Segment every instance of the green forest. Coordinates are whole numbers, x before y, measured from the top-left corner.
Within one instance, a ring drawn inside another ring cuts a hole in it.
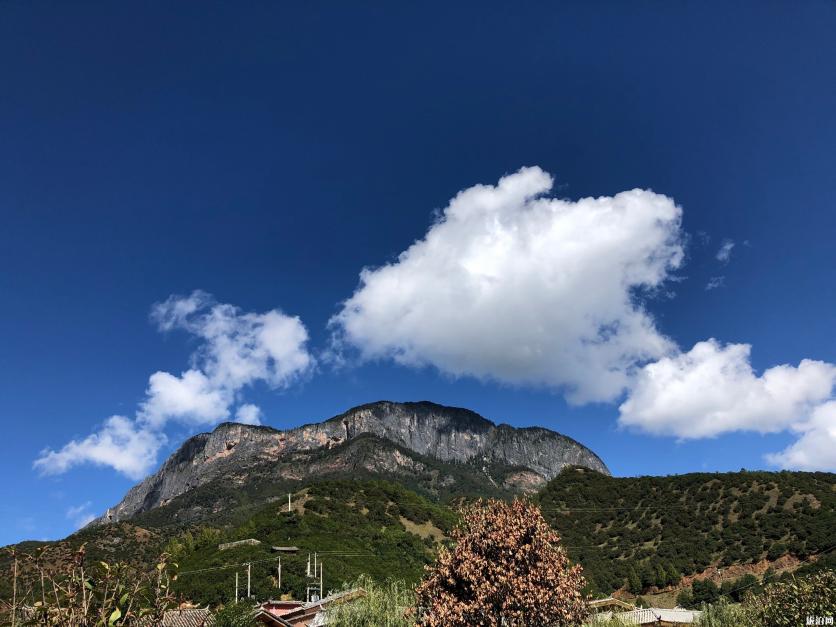
[[[174,586],[177,593],[200,604],[226,603],[234,597],[235,572],[239,573],[239,593],[245,594],[245,563],[251,563],[251,590],[260,599],[290,596],[304,599],[308,554],[322,564],[325,593],[365,574],[379,581],[395,579],[416,583],[457,519],[457,506],[479,494],[435,496],[388,480],[335,478],[308,483],[255,483],[235,493],[235,505],[195,522],[179,522],[175,513],[188,511],[202,500],[216,499],[220,491],[236,492],[235,486],[208,485],[135,519],[101,527],[88,528],[58,543],[23,543],[16,548],[23,553],[45,546],[56,563],[68,558],[83,543],[90,559],[151,564],[163,550],[169,553],[181,572]],[[679,583],[681,578],[709,567],[790,559],[803,570],[834,567],[836,516],[836,475],[827,473],[777,472],[699,473],[665,477],[613,478],[580,468],[568,468],[531,498],[558,532],[571,559],[583,566],[590,594],[606,594],[623,587],[638,595]],[[699,584],[681,599],[689,605],[733,590],[732,582],[723,591]],[[219,551],[218,544],[251,538],[261,543]],[[272,546],[298,546],[296,554],[274,553]],[[282,578],[279,586],[278,561],[281,554]],[[292,492],[292,508],[288,512],[287,493]]]
[[[682,576],[700,572],[710,565],[750,564],[765,559],[773,561],[787,554],[803,560],[833,548],[836,542],[836,474],[826,473],[778,472],[698,473],[664,477],[612,478],[578,468],[565,469],[536,497],[545,517],[560,534],[572,558],[583,565],[592,591],[609,592],[627,583],[629,591],[639,594],[651,588],[676,584]]]

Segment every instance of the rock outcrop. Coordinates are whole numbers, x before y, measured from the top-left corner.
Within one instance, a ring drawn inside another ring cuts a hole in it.
[[[470,410],[443,406],[428,402],[400,403],[382,401],[357,407],[328,420],[284,431],[262,426],[223,423],[210,433],[199,434],[189,439],[153,474],[132,488],[120,503],[93,524],[124,519],[165,504],[188,491],[219,478],[244,481],[252,468],[268,468],[301,452],[339,448],[367,433],[397,445],[366,460],[364,470],[386,472],[396,468],[407,468],[415,462],[398,451],[397,447],[448,463],[470,463],[483,470],[488,466],[497,464],[518,470],[515,475],[507,478],[504,485],[507,489],[523,491],[553,478],[567,465],[581,466],[609,475],[609,471],[599,457],[575,440],[544,428],[516,428],[503,424],[498,426]],[[305,477],[304,469],[299,469],[298,476]]]

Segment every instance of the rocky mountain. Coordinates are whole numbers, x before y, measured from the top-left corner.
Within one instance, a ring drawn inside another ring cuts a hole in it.
[[[189,439],[153,474],[131,489],[120,503],[93,524],[123,520],[164,505],[196,489],[214,482],[243,486],[254,479],[291,481],[332,474],[359,472],[416,479],[425,490],[438,492],[461,480],[462,470],[466,467],[471,480],[511,492],[529,492],[537,490],[567,466],[582,466],[609,476],[609,471],[599,457],[575,440],[544,428],[515,428],[505,424],[497,425],[470,410],[443,406],[428,402],[400,403],[382,401],[357,407],[325,421],[283,431],[267,427],[224,423],[211,432],[197,435]]]

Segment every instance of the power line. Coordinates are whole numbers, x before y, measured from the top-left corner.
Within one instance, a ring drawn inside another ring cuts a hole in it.
[[[256,564],[270,562],[276,562],[276,557],[257,560],[251,560],[247,562],[226,564],[212,567],[179,572],[178,576],[226,569],[246,566],[249,564]],[[320,555],[326,555],[330,557],[349,557],[375,555],[370,551],[329,551],[325,552],[316,552]]]
[[[804,560],[800,560],[801,563],[813,563],[813,558],[818,558],[818,557],[836,549],[836,545],[834,545],[813,555]],[[735,592],[749,588],[762,583],[762,580],[758,580],[751,583],[728,591],[719,595],[721,596],[727,596]]]

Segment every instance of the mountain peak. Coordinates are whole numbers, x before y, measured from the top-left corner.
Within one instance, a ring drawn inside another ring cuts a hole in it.
[[[178,496],[214,480],[245,482],[253,475],[270,475],[278,465],[296,465],[298,469],[290,474],[297,478],[307,476],[302,466],[312,463],[302,455],[315,451],[328,451],[347,444],[364,435],[373,435],[402,449],[406,455],[414,454],[446,463],[472,464],[475,472],[488,475],[487,467],[498,464],[506,468],[517,468],[526,474],[525,485],[542,484],[554,477],[566,466],[583,466],[607,475],[609,471],[597,455],[576,441],[546,428],[519,428],[496,424],[468,409],[443,406],[429,401],[397,402],[383,400],[358,406],[324,421],[286,430],[235,423],[221,423],[210,433],[199,434],[189,439],[152,475],[130,490],[120,504],[110,511],[111,519],[123,519],[167,503]],[[403,458],[404,454],[390,448],[376,463],[388,471],[392,469],[391,457]],[[337,463],[331,470],[351,473],[351,468],[342,468]],[[365,469],[374,472],[374,467]]]

